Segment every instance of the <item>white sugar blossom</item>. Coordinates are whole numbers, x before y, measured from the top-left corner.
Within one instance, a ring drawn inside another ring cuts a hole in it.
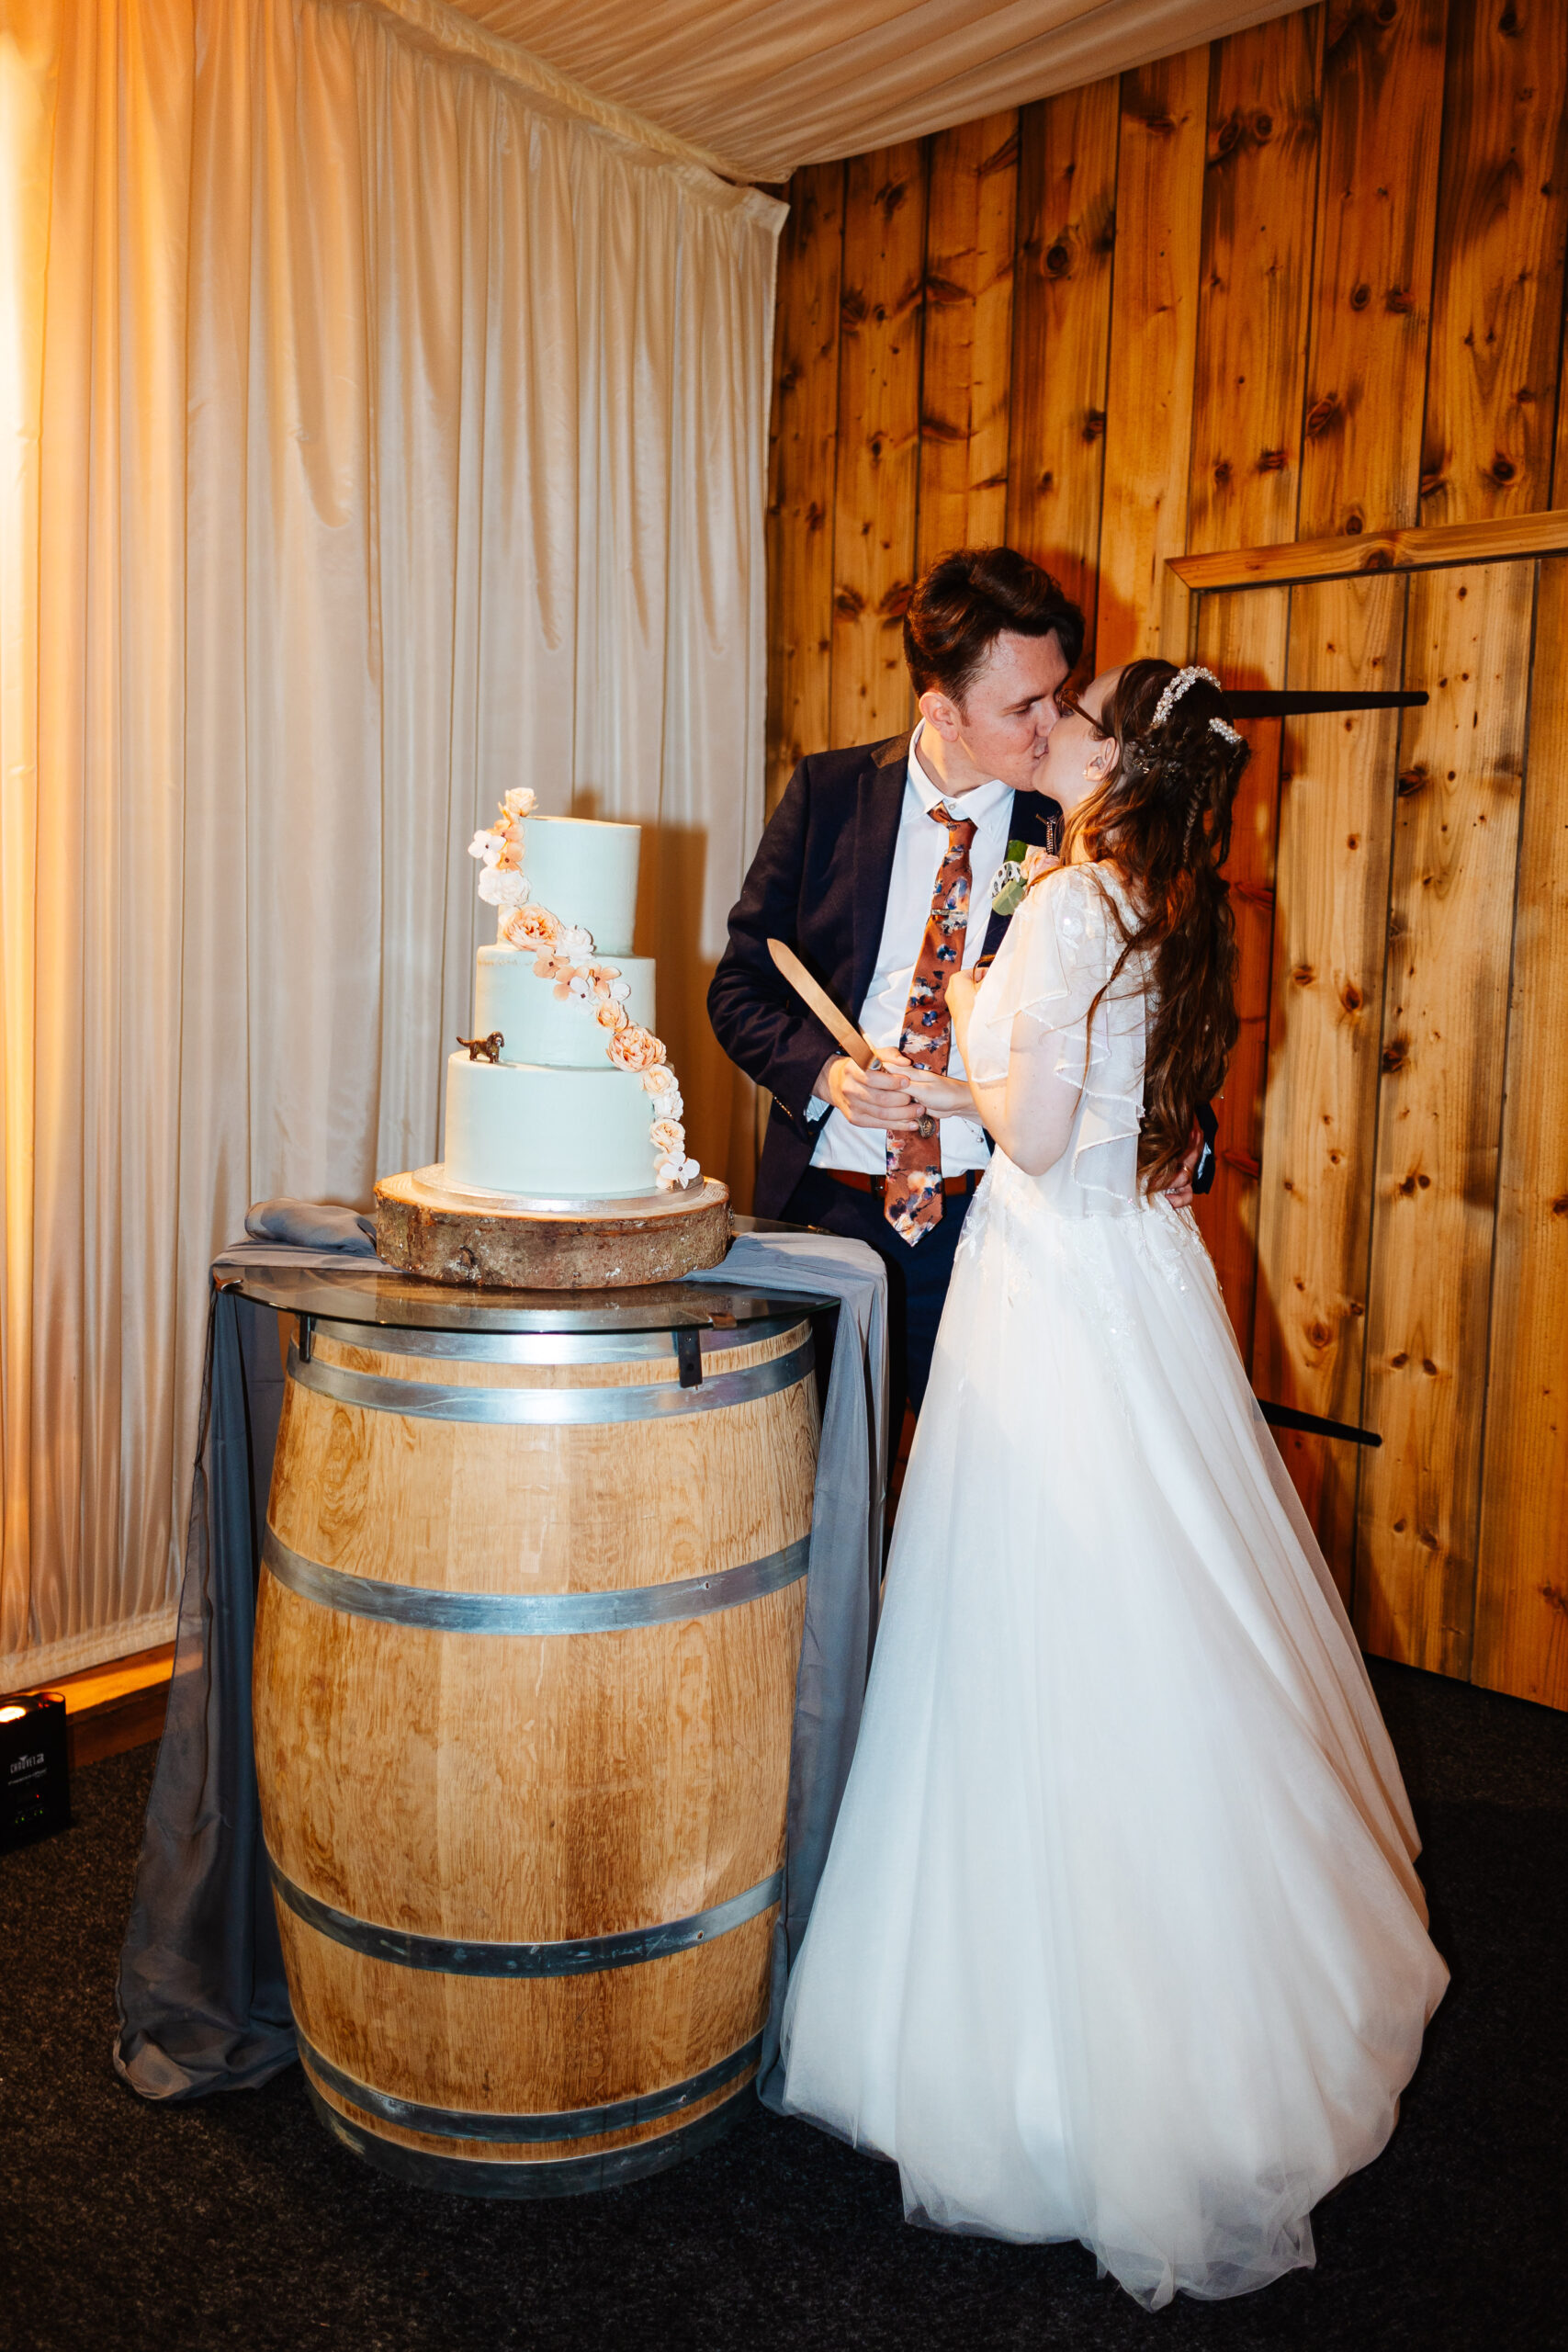
[[[679,1090],[672,1086],[652,1096],[651,1107],[656,1118],[678,1121],[683,1114],[683,1101]]]
[[[661,1161],[658,1168],[656,1181],[659,1188],[664,1190],[682,1188],[696,1180],[701,1174],[699,1163],[694,1159],[671,1157]]]
[[[617,1002],[625,1002],[630,999],[630,984],[623,979],[618,978],[609,983],[609,996]]]
[[[487,865],[479,881],[477,893],[482,901],[500,907],[513,909],[525,905],[531,895],[530,886],[520,868]]]
[[[516,787],[508,790],[504,796],[503,805],[508,815],[516,818],[526,817],[533,809],[536,804],[536,795],[533,790],[525,787]]]
[[[493,866],[499,859],[506,844],[504,835],[481,828],[474,836],[469,845],[468,854],[475,859],[482,859],[487,866]]]
[[[574,972],[568,984],[571,997],[582,1001],[588,1001],[594,994],[592,983],[583,972]]]
[[[564,955],[588,955],[593,952],[593,940],[591,932],[580,924],[572,924],[564,928],[558,951]]]

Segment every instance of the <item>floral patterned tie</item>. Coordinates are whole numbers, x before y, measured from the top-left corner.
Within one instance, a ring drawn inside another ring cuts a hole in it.
[[[945,998],[950,977],[961,968],[967,927],[971,882],[970,848],[976,829],[973,820],[954,820],[940,801],[929,813],[948,830],[949,841],[937,876],[931,911],[915,967],[898,1043],[900,1051],[919,1068],[939,1073],[947,1070],[951,1046],[951,1021]],[[913,1128],[888,1131],[885,1216],[907,1243],[914,1245],[942,1219],[943,1206],[940,1122],[932,1121],[929,1135]]]

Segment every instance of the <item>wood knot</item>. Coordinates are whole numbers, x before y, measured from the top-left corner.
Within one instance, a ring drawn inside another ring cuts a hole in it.
[[[1395,1074],[1406,1065],[1409,1056],[1408,1040],[1394,1038],[1383,1050],[1381,1059],[1381,1065],[1384,1074]]]
[[[1371,290],[1370,285],[1361,281],[1354,287],[1349,297],[1349,303],[1352,311],[1360,311],[1369,307],[1371,298]]]
[[[1330,393],[1316,401],[1309,409],[1304,423],[1304,432],[1308,439],[1316,439],[1322,436],[1338,418],[1339,405],[1337,394]]]
[[[1091,442],[1103,436],[1107,421],[1105,411],[1092,410],[1086,413],[1083,432],[1084,440]]]
[[[493,1065],[499,1062],[501,1051],[505,1042],[503,1034],[496,1030],[483,1038],[466,1039],[459,1036],[456,1043],[467,1049],[470,1061],[483,1061]]]
[[[1407,315],[1415,310],[1414,296],[1409,288],[1396,286],[1389,288],[1385,296],[1385,308],[1389,313],[1399,316]]]
[[[1261,450],[1258,459],[1258,469],[1261,474],[1286,470],[1289,464],[1289,454],[1284,448]]]
[[[1222,159],[1234,151],[1242,135],[1242,128],[1239,117],[1233,113],[1219,127],[1215,141],[1215,150],[1216,159]]]
[[[1043,266],[1046,276],[1058,279],[1067,275],[1071,266],[1071,251],[1066,242],[1059,240],[1055,242],[1047,248],[1043,257]]]
[[[1252,128],[1254,139],[1259,143],[1267,143],[1272,137],[1274,128],[1271,116],[1265,112],[1260,112],[1254,118]]]
[[[1223,488],[1232,481],[1233,470],[1230,461],[1223,458],[1215,464],[1213,471],[1215,483]]]
[[[1517,469],[1515,464],[1500,452],[1495,458],[1489,470],[1491,479],[1499,485],[1506,485],[1515,481]]]
[[[1314,1348],[1321,1350],[1329,1346],[1332,1342],[1334,1336],[1331,1327],[1321,1319],[1314,1321],[1308,1328],[1306,1336]]]

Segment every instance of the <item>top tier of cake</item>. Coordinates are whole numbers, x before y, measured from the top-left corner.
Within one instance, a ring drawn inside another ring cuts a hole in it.
[[[632,950],[640,847],[640,827],[635,824],[530,815],[524,820],[525,866],[532,901],[551,910],[563,922],[581,925],[592,934],[595,954],[603,958],[627,956]]]

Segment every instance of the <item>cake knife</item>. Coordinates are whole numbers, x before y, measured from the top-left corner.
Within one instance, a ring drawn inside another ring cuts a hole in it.
[[[836,1005],[791,949],[781,941],[770,937],[767,944],[770,956],[783,977],[845,1051],[863,1069],[875,1066],[878,1060],[877,1049]]]

